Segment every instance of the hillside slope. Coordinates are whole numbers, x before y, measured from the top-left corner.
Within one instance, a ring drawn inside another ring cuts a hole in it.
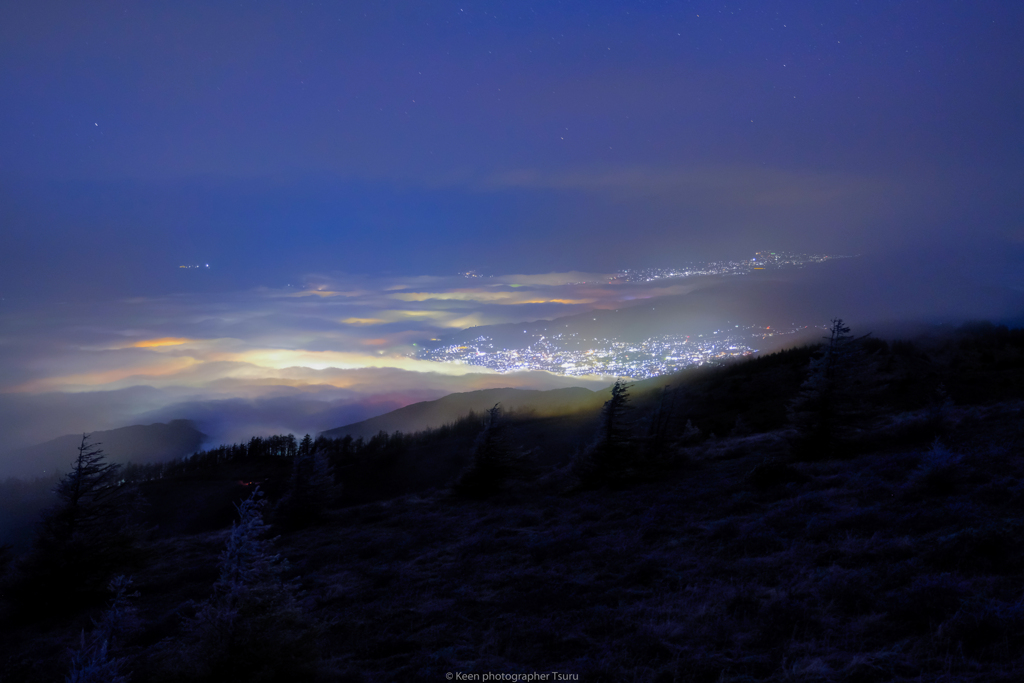
[[[312,523],[288,527],[273,508],[294,480],[291,458],[245,455],[239,446],[204,453],[139,484],[152,503],[148,523],[168,526],[150,536],[135,563],[117,569],[135,576],[134,621],[109,650],[138,681],[436,681],[456,673],[557,671],[582,681],[855,682],[1017,681],[1024,666],[1024,608],[1020,600],[1024,555],[1018,539],[1024,528],[1024,331],[981,325],[913,343],[862,339],[838,369],[831,402],[812,406],[822,348],[801,348],[725,367],[690,371],[664,380],[672,389],[641,384],[619,427],[632,469],[611,470],[618,477],[587,484],[576,465],[591,446],[572,452],[573,443],[599,434],[596,409],[572,415],[510,418],[505,443],[536,466],[511,475],[489,499],[460,494],[449,484],[472,459],[483,423],[479,416],[417,435],[316,441],[336,469],[331,502]],[[47,591],[26,599],[31,580],[16,561],[0,587],[0,680],[57,681],[69,671],[69,652],[103,620],[103,598],[70,610],[46,604]],[[232,505],[249,495],[258,481],[269,493],[267,563],[277,554],[290,563],[257,586],[226,593],[219,566],[228,556]],[[828,433],[807,426],[811,409],[830,415]],[[226,601],[249,599],[244,615]],[[657,451],[662,425],[669,434]]]
[[[93,432],[89,437],[90,443],[101,444],[108,461],[120,463],[130,462],[141,464],[174,460],[191,454],[200,448],[206,437],[190,420],[174,420],[168,423],[157,423],[149,425],[136,425],[110,430]],[[48,476],[56,472],[63,472],[74,458],[83,436],[79,434],[62,436],[44,443],[20,449],[10,454],[0,465],[0,470],[6,475],[26,478]]]
[[[322,436],[330,438],[338,438],[348,435],[354,438],[369,438],[383,431],[391,434],[396,431],[411,433],[438,427],[456,420],[472,411],[478,414],[500,402],[505,411],[518,412],[529,411],[539,416],[563,415],[590,409],[601,405],[605,399],[602,394],[583,388],[568,388],[543,391],[508,388],[498,388],[451,394],[440,399],[415,403],[377,417],[325,431]]]

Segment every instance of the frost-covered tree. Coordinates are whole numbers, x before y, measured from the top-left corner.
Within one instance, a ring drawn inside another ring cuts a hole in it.
[[[288,675],[301,676],[315,660],[314,641],[316,630],[305,617],[297,599],[297,583],[283,578],[289,564],[273,551],[274,539],[265,538],[267,529],[262,515],[266,502],[258,488],[237,507],[239,520],[233,525],[220,558],[220,571],[211,598],[201,603],[193,603],[194,614],[184,622],[185,636],[168,663],[182,674],[203,680],[229,681],[284,680]]]
[[[127,683],[132,675],[124,671],[128,658],[114,656],[123,638],[137,630],[139,623],[136,609],[132,603],[133,598],[138,597],[138,592],[129,593],[132,583],[132,578],[120,575],[111,580],[108,587],[114,596],[100,618],[93,620],[94,629],[88,636],[82,630],[79,648],[69,650],[70,659],[69,672],[65,679],[65,683]]]
[[[65,679],[65,683],[128,683],[131,674],[122,672],[126,662],[125,658],[112,657],[108,651],[108,641],[88,641],[84,631],[81,633],[80,648],[69,651],[70,660],[69,672]]]
[[[275,583],[288,565],[276,554],[272,554],[273,539],[265,539],[267,527],[263,519],[263,510],[267,502],[258,486],[249,497],[236,506],[240,521],[234,522],[225,547],[220,556],[220,575],[214,589],[229,593],[237,589],[267,583]]]

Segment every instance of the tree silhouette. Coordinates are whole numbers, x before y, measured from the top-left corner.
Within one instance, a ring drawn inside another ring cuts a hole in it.
[[[834,380],[837,370],[847,358],[849,350],[853,337],[849,335],[850,327],[846,326],[841,318],[835,318],[830,321],[830,335],[824,338],[828,340],[828,346],[825,353],[824,361],[824,374],[827,379]]]
[[[310,435],[307,433],[299,443],[296,455],[299,457],[307,456],[311,454],[313,450],[313,441]]]
[[[77,456],[71,465],[71,470],[61,478],[55,490],[62,503],[44,518],[44,525],[54,541],[68,541],[78,533],[94,533],[112,522],[124,512],[122,492],[117,485],[120,465],[106,462],[100,444],[90,444],[84,433]]]
[[[524,455],[510,446],[507,434],[507,424],[498,403],[486,411],[486,420],[484,428],[476,438],[472,460],[467,470],[462,474],[454,488],[457,493],[472,497],[485,497],[496,493],[504,482],[515,474],[525,471]]]
[[[662,390],[658,406],[650,418],[645,446],[648,457],[655,459],[663,458],[667,455],[670,429],[674,410],[674,404],[675,392],[670,392],[667,384]]]
[[[92,601],[105,594],[108,581],[117,569],[133,564],[140,556],[140,543],[144,530],[136,521],[144,503],[137,489],[120,481],[120,465],[107,462],[99,443],[91,443],[85,433],[70,469],[59,481],[55,489],[59,502],[44,513],[33,549],[21,568],[21,598],[25,604],[42,602],[54,609],[73,608],[82,601]]]
[[[632,424],[628,418],[631,385],[620,379],[616,381],[611,390],[611,397],[603,406],[599,425],[594,442],[579,455],[574,464],[574,470],[584,484],[596,484],[628,478],[630,474],[636,467],[637,447],[632,435]]]
[[[630,396],[628,390],[632,387],[621,380],[617,380],[611,389],[611,399],[604,404],[602,412],[601,426],[599,432],[598,445],[606,449],[615,449],[629,440],[626,418]]]
[[[820,357],[811,360],[807,378],[802,385],[799,394],[789,407],[790,418],[797,431],[794,447],[798,456],[813,459],[828,457],[836,454],[839,443],[839,423],[844,414],[850,412],[852,373],[855,366],[856,339],[850,333],[850,329],[841,318],[833,318],[831,322],[828,336],[823,337],[827,342]]]
[[[288,490],[275,507],[275,521],[291,528],[301,528],[317,521],[333,498],[335,490],[334,478],[326,454],[315,447],[312,438],[307,434],[298,445],[296,454],[292,461],[292,472]]]

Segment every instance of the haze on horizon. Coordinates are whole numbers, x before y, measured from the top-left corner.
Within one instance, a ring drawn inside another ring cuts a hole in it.
[[[418,339],[478,325],[550,319],[649,298],[685,296],[690,289],[639,291],[579,285],[569,271],[604,274],[632,268],[747,256],[759,250],[865,255],[842,276],[815,275],[758,289],[715,288],[721,308],[811,317],[837,314],[858,322],[952,322],[976,315],[1016,321],[1024,312],[1024,132],[1018,122],[1024,107],[1024,8],[1012,3],[943,1],[832,5],[811,2],[721,3],[566,2],[557,4],[418,2],[310,4],[256,2],[240,7],[195,2],[82,5],[11,2],[0,8],[0,412],[9,447],[69,433],[194,415],[221,425],[224,439],[259,430],[331,427],[422,398],[483,386],[563,387],[580,382],[543,374],[497,375],[409,359],[407,346]],[[479,283],[451,277],[471,269],[533,278]]]

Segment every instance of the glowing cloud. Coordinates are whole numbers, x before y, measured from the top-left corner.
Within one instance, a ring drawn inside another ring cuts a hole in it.
[[[379,399],[382,411],[449,392],[491,387],[601,386],[604,379],[558,376],[541,372],[504,374],[469,364],[439,363],[412,356],[414,344],[443,337],[448,330],[556,317],[575,307],[613,308],[628,300],[672,293],[683,283],[611,284],[589,275],[572,273],[497,277],[469,284],[463,277],[383,279],[317,276],[303,291],[260,289],[216,295],[179,295],[118,302],[117,306],[85,308],[57,323],[43,318],[29,320],[10,367],[18,369],[0,377],[0,401],[38,403],[39,424],[58,423],[54,396],[95,396],[96,405],[115,405],[120,391],[147,396],[146,403],[126,404],[104,424],[88,419],[88,429],[133,424],[163,404],[168,412],[159,419],[207,415],[192,408],[202,404],[211,415],[222,401],[274,400],[301,392],[315,409],[295,404],[294,419],[308,409],[323,417],[318,429],[337,426],[330,410],[333,401],[370,404]],[[19,424],[13,413],[0,426],[29,442],[58,435]],[[71,398],[82,412],[92,410],[87,399]],[[247,422],[236,425],[240,433],[256,428]],[[267,404],[267,416],[280,409]]]
[[[374,325],[385,324],[390,321],[380,318],[361,318],[351,317],[340,320],[341,323],[349,325]]]
[[[196,342],[197,340],[186,338],[168,337],[140,341],[130,345],[135,348],[152,348],[172,346],[178,346]]]
[[[401,356],[372,355],[353,352],[295,350],[283,349],[261,349],[235,353],[216,353],[211,355],[209,360],[248,363],[265,368],[278,369],[301,367],[318,370],[329,369],[393,368],[415,371],[457,375],[480,373],[481,369],[477,367],[438,363]]]
[[[10,389],[10,393],[35,393],[51,391],[83,391],[117,383],[130,378],[137,379],[133,384],[145,384],[148,378],[173,376],[200,363],[196,359],[188,357],[178,357],[153,365],[114,369],[105,371],[81,373],[43,378],[31,381]]]
[[[305,290],[298,292],[287,293],[278,295],[289,298],[314,297],[324,298],[341,297],[356,297],[370,293],[363,291],[336,291],[315,289],[317,290]]]
[[[431,300],[444,300],[510,304],[514,305],[527,304],[545,304],[550,303],[574,305],[595,303],[593,299],[571,299],[538,297],[535,292],[485,292],[473,290],[464,291],[436,292],[421,292],[393,294],[392,297],[403,301],[420,302]]]

